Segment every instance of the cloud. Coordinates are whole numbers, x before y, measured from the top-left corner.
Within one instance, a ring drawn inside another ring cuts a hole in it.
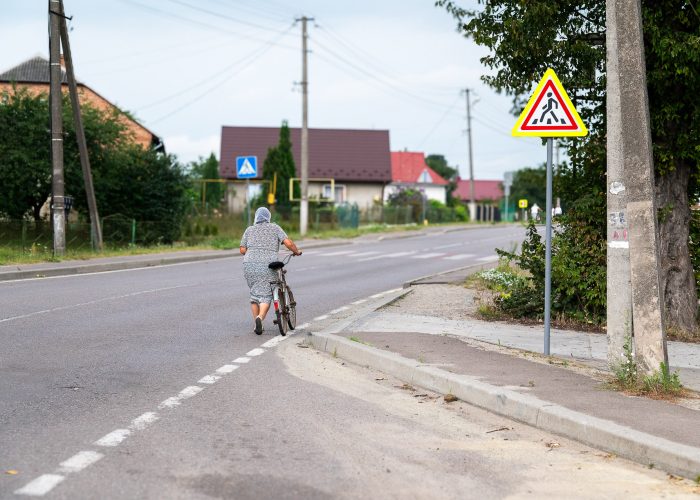
[[[198,138],[194,138],[188,135],[174,135],[164,137],[165,144],[167,152],[176,154],[181,162],[188,162],[196,160],[201,156],[207,156],[213,152],[218,158],[219,154],[220,139],[219,135],[214,135]]]

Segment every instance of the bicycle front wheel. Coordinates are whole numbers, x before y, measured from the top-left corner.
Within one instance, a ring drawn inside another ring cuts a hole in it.
[[[296,303],[292,292],[290,288],[286,288],[286,298],[285,296],[287,311],[287,322],[290,330],[295,330],[297,322],[296,317]]]

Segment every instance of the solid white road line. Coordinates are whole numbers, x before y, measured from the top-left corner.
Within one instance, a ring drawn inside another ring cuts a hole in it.
[[[95,463],[105,456],[99,452],[91,451],[82,451],[60,463],[60,472],[65,473],[73,473],[78,472]]]
[[[247,363],[252,359],[248,357],[239,357],[232,361],[235,363],[243,364]]]
[[[199,380],[198,383],[205,384],[213,384],[220,379],[221,379],[221,377],[217,375],[207,375]]]
[[[130,435],[131,431],[128,429],[117,429],[104,436],[95,442],[94,444],[100,446],[113,447],[119,445],[123,441]]]
[[[227,374],[232,372],[238,368],[238,366],[236,365],[232,365],[228,364],[222,366],[216,370],[216,373],[221,374]]]
[[[367,299],[362,299],[355,301],[350,304],[354,305],[359,305],[364,303],[367,302]]]
[[[411,256],[411,258],[416,259],[427,259],[439,257],[446,255],[445,253],[426,253],[424,254],[423,254]]]
[[[446,260],[460,260],[469,258],[474,257],[474,254],[455,254],[457,255],[453,255],[446,257],[443,258]]]
[[[23,487],[13,492],[18,495],[37,496],[43,496],[65,479],[65,476],[54,474],[45,474],[33,480]]]
[[[134,419],[133,419],[129,428],[133,430],[140,431],[144,430],[145,428],[159,419],[157,413],[153,412],[147,412]]]
[[[328,318],[328,315],[323,315],[313,318],[313,321],[322,321]]]
[[[265,350],[260,348],[256,348],[246,353],[247,358],[248,357],[255,357],[265,353]]]

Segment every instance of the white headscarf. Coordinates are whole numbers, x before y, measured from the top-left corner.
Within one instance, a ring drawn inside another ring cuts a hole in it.
[[[265,222],[269,223],[271,220],[271,213],[266,207],[261,207],[256,210],[255,215],[255,224],[265,223]]]

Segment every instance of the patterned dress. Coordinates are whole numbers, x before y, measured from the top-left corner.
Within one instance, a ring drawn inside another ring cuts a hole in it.
[[[240,246],[247,248],[247,252],[244,256],[243,265],[244,275],[250,290],[250,303],[270,303],[272,299],[271,282],[276,280],[277,276],[276,272],[268,268],[269,263],[279,260],[278,253],[281,242],[288,238],[284,230],[274,223],[262,222],[249,227],[245,231],[241,241]]]

